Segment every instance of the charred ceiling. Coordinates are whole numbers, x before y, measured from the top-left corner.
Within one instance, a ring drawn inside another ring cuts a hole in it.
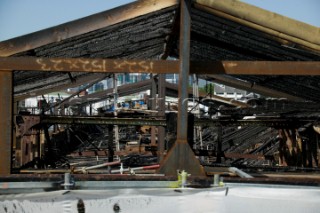
[[[177,35],[178,11],[178,5],[159,10],[103,28],[45,45],[23,52],[15,54],[14,56],[53,57],[68,57],[73,58],[82,57],[97,58],[156,59],[167,52],[173,57],[179,58],[178,45],[179,40]],[[273,36],[258,30],[226,18],[215,15],[196,7],[192,7],[191,14],[192,23],[191,30],[191,60],[215,61],[226,60],[241,60],[298,61],[320,61],[320,54],[316,51],[307,50],[300,45],[290,41],[285,43]],[[309,100],[320,101],[318,77],[310,76],[246,76],[235,76],[235,77],[259,85]],[[78,79],[85,78],[89,75],[99,75],[96,74],[72,73],[72,76],[62,73],[32,72],[16,71],[14,77],[15,95],[34,92],[42,88],[49,88],[67,84]]]
[[[97,58],[118,58],[133,59],[137,58],[142,59],[157,59],[163,54],[170,35],[172,32],[177,6],[158,11],[110,26],[61,41],[39,47],[25,52],[19,53],[13,56],[53,57],[61,57],[76,58],[80,57]],[[36,90],[48,86],[57,86],[72,81],[67,74],[48,72],[32,72],[16,71],[14,76],[15,88],[15,95]],[[72,73],[74,80],[78,78],[84,77],[89,74],[79,73]]]

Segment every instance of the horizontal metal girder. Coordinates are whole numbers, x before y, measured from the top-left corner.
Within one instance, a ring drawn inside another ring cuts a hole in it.
[[[191,64],[191,72],[198,74],[217,74],[240,75],[320,75],[320,62],[316,61],[254,61],[210,61],[206,62],[194,61]]]
[[[116,59],[101,59],[79,58],[47,58],[25,57],[2,57],[0,60],[0,70],[4,71],[11,70],[20,70],[69,72],[78,72],[123,73],[165,73],[170,74],[175,73],[179,73],[179,61],[159,60],[138,60]],[[320,75],[320,62],[316,61],[249,61],[190,61],[190,72],[197,74],[217,74],[240,75]]]
[[[0,69],[7,70],[37,71],[44,71],[67,72],[82,72],[105,73],[126,73],[124,72],[133,73],[173,73],[177,72],[179,68],[179,64],[175,61],[151,60],[137,60],[115,59],[101,59],[79,58],[52,58],[10,57],[4,57],[0,59]]]
[[[86,124],[107,125],[117,125],[138,126],[142,125],[153,126],[166,126],[166,120],[162,119],[160,120],[152,119],[148,119],[126,118],[119,118],[97,117],[81,117],[59,116],[44,116],[46,117],[41,117],[41,123],[50,124]]]
[[[299,127],[307,123],[314,122],[314,120],[308,119],[304,119],[294,120],[278,118],[255,119],[233,119],[231,116],[230,118],[220,119],[196,120],[195,122],[195,126],[264,126],[277,128],[294,127]]]
[[[100,125],[118,125],[145,126],[167,126],[167,122],[165,119],[143,118],[125,118],[103,117],[89,117],[67,116],[50,116],[28,115],[22,116],[23,120],[37,120],[40,116],[40,124],[76,124],[93,125],[91,124]],[[294,126],[299,127],[307,123],[311,123],[315,121],[311,119],[304,119],[294,120],[279,118],[269,118],[245,119],[236,119],[229,117],[231,118],[215,119],[203,119],[195,120],[194,123],[195,126],[266,126],[278,128],[290,127]],[[33,128],[30,125],[29,128]],[[33,124],[36,125],[37,123]]]

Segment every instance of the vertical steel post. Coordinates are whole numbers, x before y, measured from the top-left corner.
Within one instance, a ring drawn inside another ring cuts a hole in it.
[[[157,87],[156,78],[154,74],[152,74],[151,77],[152,81],[151,86],[151,110],[156,110],[156,103]],[[152,126],[151,129],[151,145],[156,145],[156,127]]]
[[[195,176],[201,176],[205,174],[203,169],[188,143],[188,139],[187,135],[188,129],[188,88],[189,80],[190,58],[190,38],[191,34],[190,31],[191,27],[190,6],[191,0],[181,0],[180,7],[180,42],[179,57],[180,63],[179,80],[178,84],[179,84],[178,118],[177,123],[177,140],[174,145],[170,150],[162,162],[159,171],[168,175],[176,175],[178,170],[185,170],[186,172]]]
[[[165,116],[165,104],[166,84],[166,75],[164,74],[159,74],[158,88],[159,100],[159,110],[158,115],[164,118]],[[158,160],[160,163],[163,159],[163,155],[165,147],[165,129],[163,126],[159,126],[158,129],[158,151],[159,151]]]
[[[180,38],[179,43],[180,41],[179,58],[180,62],[179,67],[180,68],[179,73],[179,88],[178,92],[179,96],[178,105],[179,112],[178,116],[177,137],[177,142],[182,143],[187,142],[187,135],[188,113],[188,90],[189,80],[190,58],[190,35],[191,23],[190,12],[189,8],[190,0],[181,0],[181,4],[180,27]]]
[[[108,128],[108,162],[113,162],[114,152],[113,148],[114,142],[113,126],[111,125],[109,125]]]
[[[114,97],[114,117],[117,117],[117,109],[118,93],[118,75],[116,74],[114,74],[113,85],[114,89],[113,87]],[[119,129],[118,125],[114,125],[114,131],[115,141],[116,151],[120,151],[119,136]]]
[[[1,148],[0,149],[0,175],[6,175],[10,174],[11,170],[11,152],[12,146],[11,148],[12,140],[12,107],[13,85],[13,75],[11,71],[0,71],[0,88],[1,86],[0,93],[0,144]]]
[[[216,163],[221,163],[222,161],[223,154],[222,149],[222,127],[220,124],[217,128],[218,137],[217,146],[217,154]]]

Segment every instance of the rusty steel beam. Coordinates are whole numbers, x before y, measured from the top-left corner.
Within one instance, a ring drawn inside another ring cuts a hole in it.
[[[165,101],[166,97],[166,78],[165,74],[160,74],[159,76],[158,83],[158,87],[159,103],[158,116],[162,117],[163,118],[165,117],[166,103]],[[158,157],[158,162],[160,162],[162,161],[164,157],[165,147],[165,141],[166,131],[164,127],[163,126],[159,126],[158,129],[158,150],[159,150],[158,154],[159,158]]]
[[[0,147],[1,145],[0,154],[0,175],[6,175],[10,174],[11,170],[11,162],[12,128],[12,105],[13,81],[13,77],[12,72],[0,72],[0,87],[1,85],[0,94]]]
[[[197,61],[192,61],[191,66],[192,72],[198,74],[217,74],[240,75],[320,75],[320,61],[209,61],[205,62]]]
[[[182,61],[155,60],[112,59],[68,58],[47,58],[25,57],[0,57],[0,70],[4,71],[9,70],[55,71],[60,72],[77,72],[110,73],[143,73],[168,74],[179,73],[179,64]],[[218,74],[239,75],[320,75],[320,62],[316,61],[234,61],[190,61],[190,73],[199,74],[209,74],[214,75]]]
[[[4,71],[8,70],[41,71],[72,72],[113,73],[143,73],[166,74],[170,74],[179,73],[179,67],[182,59],[179,61],[157,60],[110,59],[72,58],[48,58],[26,57],[0,57],[0,70]],[[320,62],[316,61],[234,61],[190,61],[190,73],[199,74],[209,74],[214,75],[218,74],[237,75],[312,75],[310,76],[320,75]]]
[[[170,7],[178,4],[178,0],[141,0],[135,2],[106,11],[99,13],[80,19],[70,22],[54,27],[46,29],[33,33],[23,36],[11,39],[0,43],[0,56],[9,56],[21,52],[30,50],[41,46],[60,41],[79,35],[110,26],[128,20],[141,16],[145,15],[149,13]]]
[[[43,71],[67,72],[71,72],[114,73],[175,73],[179,68],[178,63],[174,61],[152,60],[138,60],[116,59],[101,59],[79,58],[47,58],[25,57],[2,57],[0,60],[0,70],[4,70]]]
[[[27,115],[19,115],[24,122],[24,123],[16,126],[17,130],[17,136],[22,135],[27,132],[39,123],[44,124],[65,124],[102,125],[116,125],[151,126],[158,126],[163,127],[167,126],[167,120],[163,119],[145,118],[125,118],[103,117],[87,117],[71,116],[67,116]],[[258,126],[267,126],[277,128],[299,127],[305,124],[315,122],[315,119],[306,119],[302,118],[298,120],[285,119],[279,118],[267,118],[259,119],[259,118],[250,120],[242,119],[227,118],[225,119],[198,119],[193,122],[195,126]]]

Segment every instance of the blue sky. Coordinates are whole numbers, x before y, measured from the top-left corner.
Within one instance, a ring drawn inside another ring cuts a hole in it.
[[[51,0],[0,0],[0,41],[6,40],[15,37],[50,27],[73,20],[106,10],[131,2],[133,0]],[[316,11],[320,9],[320,0],[241,0],[243,1],[277,13],[320,27],[320,12]]]

